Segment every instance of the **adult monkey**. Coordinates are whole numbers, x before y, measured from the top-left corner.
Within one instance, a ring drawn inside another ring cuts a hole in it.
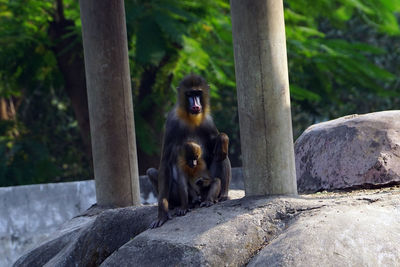
[[[185,215],[188,210],[185,203],[181,203],[183,198],[183,194],[188,194],[187,189],[181,187],[182,179],[178,174],[175,168],[180,147],[189,139],[193,139],[198,141],[203,150],[202,156],[206,163],[208,169],[213,164],[213,169],[221,169],[225,168],[230,163],[228,158],[222,161],[218,161],[214,160],[214,155],[220,152],[215,151],[217,140],[220,139],[220,135],[216,127],[210,114],[209,99],[209,87],[205,79],[200,76],[191,74],[185,77],[180,83],[178,89],[178,100],[176,105],[169,113],[166,121],[163,142],[160,165],[158,171],[153,168],[149,169],[147,173],[158,195],[158,218],[151,224],[150,228],[155,228],[160,226],[170,219],[169,210],[175,207],[179,207],[176,215]],[[224,186],[221,190],[221,196],[227,196],[230,178],[230,172],[224,177],[219,177]],[[215,168],[214,164],[221,165],[217,168]]]

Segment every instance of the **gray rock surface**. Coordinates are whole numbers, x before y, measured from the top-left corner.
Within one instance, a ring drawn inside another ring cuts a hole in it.
[[[231,197],[238,198],[217,204],[211,207],[195,209],[182,217],[175,217],[158,229],[146,229],[157,213],[155,206],[147,206],[105,210],[93,208],[65,224],[63,228],[42,245],[23,256],[16,262],[15,266],[242,266],[246,265],[255,266],[396,266],[400,260],[400,185],[377,190],[365,190],[342,193],[325,192],[310,195],[242,198],[244,191],[231,191]]]
[[[196,209],[187,216],[176,218],[159,228],[145,231],[120,248],[100,266],[130,266],[134,262],[141,266],[241,266],[248,262],[249,258],[267,242],[271,240],[285,228],[287,221],[295,214],[296,199],[284,198],[267,199],[259,197],[260,198],[239,199],[224,202],[209,208]]]
[[[139,266],[242,266],[248,264],[252,266],[396,266],[400,260],[400,187],[378,191],[374,190],[341,194],[319,194],[296,197],[246,198],[221,203],[208,209],[196,210],[188,216],[177,218],[160,228],[143,232],[111,255],[101,266],[130,266],[134,261]]]
[[[397,193],[393,195],[361,195],[350,200],[343,198],[337,198],[338,203],[332,205],[324,200],[320,208],[301,213],[295,221],[281,234],[252,259],[248,266],[351,266],[399,266],[400,262],[400,195]]]
[[[31,249],[37,247],[45,239],[51,236],[61,225],[75,216],[83,212],[96,202],[95,187],[93,180],[75,182],[44,184],[7,187],[0,187],[0,267],[9,267],[22,255]],[[151,184],[146,176],[140,176],[140,183],[141,201],[143,204],[156,203],[156,198]],[[243,189],[243,181],[241,168],[233,168],[230,189]]]
[[[400,111],[386,111],[360,115],[351,115],[334,120],[317,124],[310,127],[299,137],[295,143],[296,168],[298,189],[299,192],[315,192],[323,190],[329,190],[351,188],[362,188],[386,185],[400,182]]]
[[[113,252],[134,237],[147,229],[150,224],[157,216],[157,207],[154,205],[123,208],[115,209],[108,209],[104,210],[94,206],[85,212],[62,225],[60,229],[51,235],[35,248],[26,253],[15,262],[13,266],[98,266],[102,262]],[[230,198],[239,198],[244,196],[243,190],[231,190],[229,194]]]
[[[14,266],[56,266],[60,267],[65,266],[98,266],[102,262],[113,252],[138,234],[146,230],[156,214],[156,206],[146,206],[144,207],[135,207],[104,210],[93,207],[83,214],[66,223],[62,228],[37,248],[32,250],[20,258],[15,262]]]

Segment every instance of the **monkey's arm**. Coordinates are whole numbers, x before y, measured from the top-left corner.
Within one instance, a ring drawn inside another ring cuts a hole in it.
[[[210,184],[207,188],[207,189],[203,191],[204,193],[202,198],[203,198],[202,202],[200,205],[200,207],[208,207],[212,205],[217,202],[218,202],[218,197],[220,193],[221,189],[221,180],[218,178],[210,178]]]
[[[220,133],[216,139],[215,146],[213,152],[213,160],[210,167],[210,171],[211,177],[216,177],[220,178],[221,186],[219,201],[223,201],[228,199],[228,195],[229,187],[231,179],[231,164],[228,156],[229,142],[229,137],[224,133]]]
[[[224,133],[220,133],[216,138],[214,148],[213,150],[214,160],[219,161],[221,161],[227,158],[229,150],[229,139],[228,135]]]
[[[161,165],[159,170],[158,181],[158,217],[155,221],[154,220],[150,226],[150,228],[154,228],[159,227],[164,224],[167,220],[171,219],[171,217],[169,213],[169,180],[166,174],[169,171]]]
[[[221,188],[219,196],[219,201],[223,201],[228,199],[229,183],[230,185],[231,177],[231,166],[230,161],[228,157],[227,157],[222,161],[218,161],[214,160],[211,165],[210,170],[211,177],[216,177],[220,178],[221,186]]]
[[[165,133],[164,136],[162,148],[162,152],[160,164],[158,172],[157,186],[158,196],[158,218],[150,226],[151,228],[155,228],[160,226],[166,222],[171,217],[169,213],[170,189],[173,177],[171,167],[171,163],[176,161],[176,156],[174,152],[174,148],[176,147],[176,142],[173,142],[171,124],[174,123],[169,116],[167,120]]]

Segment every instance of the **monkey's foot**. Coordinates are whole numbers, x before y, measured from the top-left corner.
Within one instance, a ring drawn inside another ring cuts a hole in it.
[[[184,209],[180,208],[177,208],[176,213],[177,216],[182,216],[186,215],[186,213],[190,211],[190,209],[186,209],[182,208]]]
[[[172,218],[171,217],[168,213],[168,215],[160,219],[158,219],[152,222],[149,228],[153,229],[161,226],[168,220]]]
[[[205,201],[201,203],[200,206],[201,207],[209,207],[213,205],[215,203],[211,201]]]

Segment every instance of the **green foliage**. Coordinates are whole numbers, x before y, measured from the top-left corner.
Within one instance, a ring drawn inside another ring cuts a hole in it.
[[[234,93],[234,78],[231,28],[229,14],[229,5],[224,1],[204,1],[200,2],[188,1],[154,1],[126,1],[126,13],[131,60],[131,72],[133,79],[133,90],[135,101],[135,120],[138,143],[146,154],[158,154],[160,149],[160,133],[162,129],[166,112],[170,109],[175,102],[176,88],[180,79],[187,74],[192,72],[201,74],[207,77],[212,88],[211,97],[218,99],[223,86],[228,85],[227,89]],[[148,76],[156,71],[154,84],[150,84]],[[235,102],[228,105],[235,107]],[[154,113],[149,117],[148,112]]]
[[[358,112],[371,112],[376,110],[396,107],[396,101],[389,98],[398,98],[400,92],[396,76],[391,71],[396,69],[386,70],[382,64],[376,64],[387,55],[387,49],[392,43],[377,44],[374,40],[393,35],[398,36],[400,31],[396,16],[400,5],[400,1],[374,1],[362,0],[318,1],[309,6],[301,2],[288,0],[286,3],[285,14],[290,78],[293,104],[294,110],[303,114],[293,114],[296,136],[300,134],[304,128],[301,124],[309,124],[319,121]],[[372,98],[371,102],[361,101],[367,98]],[[399,36],[392,38],[399,40]]]
[[[63,80],[56,61],[48,34],[49,23],[54,19],[55,8],[54,1],[18,0],[10,1],[0,0],[0,98],[8,99],[15,104],[17,112],[11,120],[0,120],[0,186],[61,181],[66,181],[72,178],[88,178],[88,164],[84,159],[76,121],[73,115],[68,98],[63,90]],[[65,17],[76,20],[80,19],[77,1],[64,1]]]

